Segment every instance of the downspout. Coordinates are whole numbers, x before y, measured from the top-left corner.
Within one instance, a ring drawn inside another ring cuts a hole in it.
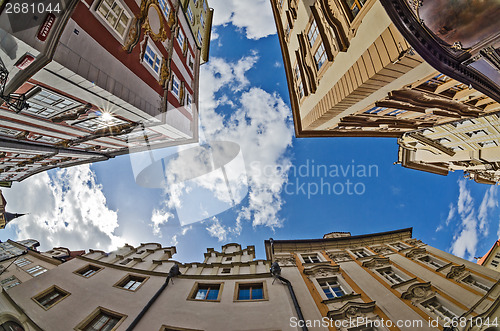
[[[142,318],[169,284],[170,279],[180,274],[179,268],[180,267],[176,264],[171,267],[171,268],[167,277],[164,283],[158,290],[155,294],[149,301],[146,305],[136,317],[126,330],[127,331],[132,331],[140,321]]]
[[[273,262],[274,258],[274,241],[271,237],[269,240],[271,247],[271,260],[272,264],[271,269],[271,274],[278,279],[287,285],[295,310],[299,319],[302,323],[301,329],[304,331],[308,331],[303,315],[292,286],[291,282],[285,278],[280,275],[281,269],[277,262]]]

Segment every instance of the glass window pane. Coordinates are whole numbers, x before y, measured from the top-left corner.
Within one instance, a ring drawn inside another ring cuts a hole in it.
[[[239,300],[249,300],[250,298],[250,288],[240,288],[239,291]]]
[[[218,296],[218,294],[219,290],[217,289],[213,289],[211,288],[208,294],[207,299],[208,300],[217,300]]]
[[[258,288],[253,288],[252,291],[252,299],[255,300],[263,299],[263,291],[262,287]]]
[[[195,299],[202,300],[204,300],[206,297],[208,290],[209,289],[198,289],[197,295],[196,295]]]

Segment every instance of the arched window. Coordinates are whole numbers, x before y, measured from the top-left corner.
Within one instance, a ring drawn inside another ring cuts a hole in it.
[[[24,331],[24,328],[17,323],[12,321],[8,321],[0,325],[0,331]]]

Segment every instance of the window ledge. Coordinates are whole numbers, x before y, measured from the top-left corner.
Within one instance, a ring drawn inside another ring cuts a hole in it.
[[[416,277],[393,285],[391,285],[391,288],[395,289],[401,287],[405,285],[407,285],[416,281],[418,281]]]
[[[322,303],[326,304],[344,301],[354,299],[361,298],[361,294],[352,292],[354,293],[347,294],[343,296],[330,299],[323,300]]]

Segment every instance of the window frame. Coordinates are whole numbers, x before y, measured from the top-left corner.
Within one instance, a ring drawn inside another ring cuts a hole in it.
[[[79,276],[87,279],[92,277],[105,268],[92,264],[88,264],[74,271],[73,273]],[[95,272],[88,276],[85,276],[81,273],[79,272],[83,272],[84,269],[89,269],[92,267],[99,268],[96,270],[94,270]]]
[[[437,270],[444,267],[450,263],[448,263],[446,262],[436,258],[435,257],[428,254],[426,254],[426,255],[418,257],[417,260],[427,266],[434,269],[435,270]],[[422,260],[426,258],[430,261],[424,261],[424,260]],[[437,265],[435,265],[431,262],[433,262]]]
[[[303,263],[314,264],[320,263],[324,262],[320,257],[318,253],[302,253],[304,254],[300,254],[300,258],[302,259]],[[313,257],[317,257],[315,258],[319,261],[318,262],[314,262],[313,259]],[[306,260],[307,257],[307,262]]]
[[[188,5],[186,12],[187,15],[189,20],[190,20],[191,25],[195,24],[194,23],[194,15],[191,8],[189,2]]]
[[[112,286],[114,287],[123,290],[129,291],[132,292],[137,292],[150,277],[134,274],[129,273],[123,277],[117,282]],[[133,278],[138,278],[142,279],[140,284],[134,289],[125,288],[124,286],[128,284],[131,280],[132,282]]]
[[[181,87],[181,82],[179,78],[178,79],[174,72],[173,74],[172,72],[172,79],[171,88],[170,90],[173,95],[179,100]],[[178,83],[177,92],[175,92],[174,87],[174,82],[176,82]]]
[[[164,56],[163,55],[154,44],[154,42],[152,42],[150,38],[148,38],[142,59],[141,60],[142,63],[146,68],[154,77],[158,79],[160,77],[160,73],[163,60],[164,60]],[[153,65],[151,65],[147,59],[148,58],[146,57],[151,58],[151,54],[148,54],[148,49],[154,54]],[[158,67],[158,71],[155,71],[154,67],[155,67],[157,59],[158,61],[159,59]]]
[[[121,36],[118,31],[112,26],[98,9],[102,3],[107,0],[102,0],[100,1],[96,1],[96,5],[94,6],[92,11],[94,15],[99,21],[116,39],[120,41],[121,44],[124,44],[128,34],[128,32],[132,23],[134,15],[128,6],[121,0],[111,0],[120,6],[122,10],[121,14],[125,13],[128,18],[128,21],[123,33]],[[119,23],[119,17],[116,22]]]
[[[442,314],[451,320],[452,318],[457,317],[457,319],[460,315],[460,314],[448,306],[444,305],[443,304],[444,299],[438,298],[435,294],[434,296],[420,303],[425,313],[434,318],[437,318],[438,322],[442,325],[448,321],[441,316],[441,314]],[[435,302],[439,304],[439,306],[450,312],[454,315],[456,316],[452,317],[449,317],[443,314],[444,313],[439,314],[435,313],[436,308],[432,309],[427,308],[427,305],[429,305],[434,302]],[[447,301],[444,303],[448,303]]]
[[[63,300],[71,295],[71,293],[63,289],[56,285],[52,285],[52,286],[41,292],[33,296],[31,299],[36,302],[39,306],[45,310],[48,310]],[[59,292],[65,295],[58,297],[60,298],[48,306],[46,306],[41,302],[39,300],[48,295],[53,291]]]
[[[27,269],[22,269],[31,276],[33,277],[37,277],[48,271],[48,269],[43,266],[39,265],[35,265]],[[37,269],[30,272],[29,270],[33,270],[31,269]]]
[[[120,325],[128,316],[124,314],[119,313],[103,307],[102,306],[98,306],[95,310],[76,326],[75,329],[77,331],[86,331],[86,330],[94,320],[102,314],[106,314],[119,319],[118,321],[110,331],[113,331],[117,329]]]
[[[267,282],[265,281],[258,281],[256,282],[235,282],[235,287],[233,299],[233,302],[252,302],[269,301],[269,297],[267,287]],[[252,286],[254,285],[260,285],[262,289],[262,299],[239,299],[239,291],[241,286],[245,287],[248,286]]]
[[[335,275],[336,276],[326,277],[316,278],[317,285],[319,289],[319,292],[321,296],[327,298],[323,300],[343,300],[340,298],[343,298],[348,295],[354,293],[347,284],[343,281],[342,277]],[[341,291],[342,291],[343,295],[339,296],[335,295],[335,291],[333,291],[334,296],[333,298],[329,298],[327,294],[324,291],[324,286],[320,284],[326,282],[327,286],[330,291],[330,293],[332,293],[331,288],[332,290],[332,287],[329,282],[333,282],[333,280],[337,284]]]
[[[195,282],[187,298],[187,300],[193,301],[204,302],[220,302],[224,284],[223,282],[197,282],[199,281]],[[218,286],[218,295],[216,300],[198,299],[196,299],[197,294],[199,289],[200,289],[200,286],[204,287],[205,286],[209,287],[209,289],[212,285],[213,287]]]
[[[388,266],[384,267],[375,269],[379,276],[392,286],[394,286],[402,284],[412,279],[411,277],[403,273],[397,269],[392,266]],[[391,279],[395,281],[397,280],[393,277],[387,276],[381,272],[385,272],[389,271],[398,278],[402,280],[401,281],[393,282],[389,279]]]
[[[490,291],[493,286],[493,285],[482,278],[472,274],[469,274],[460,281],[465,284],[478,291],[480,291],[486,293]],[[485,288],[482,287],[475,284],[479,284],[485,287]],[[473,281],[467,281],[467,279],[471,279]],[[484,282],[486,281],[487,283]]]

